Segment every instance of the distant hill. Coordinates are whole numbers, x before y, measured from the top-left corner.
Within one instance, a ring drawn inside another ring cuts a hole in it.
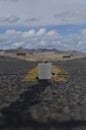
[[[31,49],[21,48],[22,47],[15,49],[5,50],[5,52],[13,52],[18,53],[16,52],[20,52],[24,53],[22,52],[27,53],[31,53],[29,52],[34,53],[45,53],[52,52],[56,54],[64,54],[74,56],[85,56],[86,54],[86,53],[85,53],[78,51],[73,50],[65,51],[58,50],[53,48],[54,49],[40,49],[42,48],[35,49]],[[0,51],[2,51],[1,49]]]
[[[41,52],[53,52],[57,53],[61,53],[64,52],[56,49],[44,49],[38,48],[40,49],[32,49],[29,51],[34,52],[38,52],[36,53]]]
[[[43,61],[48,60],[48,61],[51,60],[63,60],[63,57],[65,56],[69,57],[67,56],[70,56],[72,60],[73,59],[86,57],[86,53],[81,52],[73,50],[71,51],[72,50],[66,51],[62,51],[52,48],[54,49],[42,49],[40,48],[36,49],[32,49],[20,48],[16,48],[18,49],[5,50],[4,53],[1,52],[2,55],[4,55],[18,58],[28,60],[34,61],[37,60],[45,60]],[[21,55],[17,55],[17,53],[20,53]],[[26,53],[26,55],[22,55],[24,53]],[[68,58],[67,59],[68,61]]]
[[[73,57],[82,56],[86,56],[86,53],[84,53],[79,51],[71,50],[73,51],[69,50],[71,51],[66,51],[66,54],[71,55]]]
[[[4,50],[6,51],[4,52],[16,52],[14,53],[19,52],[27,52],[25,53],[29,52],[29,49],[21,48],[22,47],[15,49]]]
[[[27,52],[25,53],[30,52],[37,52],[35,53],[44,52],[53,52],[58,53],[62,53],[64,52],[56,49],[40,49],[42,48],[34,49],[29,49],[18,47],[20,48],[14,49],[5,50],[5,52]]]

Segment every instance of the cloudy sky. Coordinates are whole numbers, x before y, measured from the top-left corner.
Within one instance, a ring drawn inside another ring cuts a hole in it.
[[[20,47],[29,48],[29,49],[34,48],[56,48],[60,50],[77,50],[81,51],[86,52],[86,0],[0,0],[0,49],[11,49]]]

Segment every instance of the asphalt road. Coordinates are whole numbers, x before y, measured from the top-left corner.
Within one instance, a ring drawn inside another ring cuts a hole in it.
[[[65,71],[69,72],[70,76],[66,82],[52,82],[48,81],[44,82],[44,81],[34,83],[26,82],[27,83],[21,82],[25,75],[29,70],[37,65],[37,62],[28,62],[16,59],[5,57],[0,57],[0,128],[4,130],[58,130],[86,130],[86,59],[75,60],[59,62],[54,62],[53,64],[57,65],[65,69]]]

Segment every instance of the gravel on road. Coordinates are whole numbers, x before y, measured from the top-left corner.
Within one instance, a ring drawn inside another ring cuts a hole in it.
[[[21,82],[27,72],[32,68],[36,66],[38,62],[29,62],[13,58],[5,57],[0,57],[0,128],[1,126],[3,130],[58,130],[86,130],[86,59],[81,59],[66,61],[61,61],[53,62],[53,64],[57,65],[63,68],[70,74],[68,81],[64,82],[58,82],[42,81],[38,81],[35,83],[29,82],[23,83],[25,82]]]

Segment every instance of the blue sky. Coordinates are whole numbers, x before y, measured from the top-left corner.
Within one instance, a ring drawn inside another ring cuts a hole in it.
[[[36,26],[38,27],[34,26],[33,27],[29,27],[25,26],[27,27],[23,26],[12,26],[14,27],[6,26],[0,27],[0,33],[4,33],[5,31],[11,29],[9,30],[13,30],[13,29],[17,31],[27,31],[31,29],[34,29],[38,31],[40,28],[46,28],[47,31],[53,30],[53,29],[57,31],[62,35],[66,35],[75,33],[79,33],[80,31],[81,30],[85,28],[86,28],[86,25],[84,24],[66,24],[64,25],[49,25],[45,26],[47,25],[41,26]]]
[[[62,50],[77,50],[81,51],[86,52],[86,4],[86,0],[37,0],[0,0],[0,49],[11,49],[20,47],[31,48],[56,48]]]

